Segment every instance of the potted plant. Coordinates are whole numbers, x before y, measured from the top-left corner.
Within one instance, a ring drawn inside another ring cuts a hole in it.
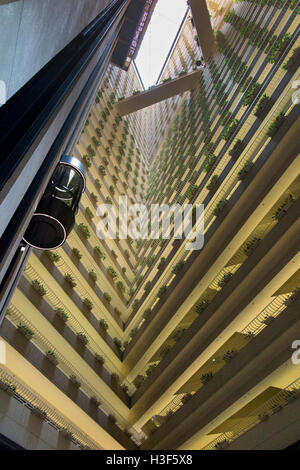
[[[62,257],[58,254],[52,251],[45,251],[46,256],[54,263],[58,262],[61,258]]]
[[[288,199],[282,204],[280,206],[276,211],[274,215],[273,214],[273,219],[277,220],[278,221],[285,215],[288,210],[292,205],[294,201],[294,199],[292,195],[290,195]]]
[[[208,155],[205,161],[204,166],[204,170],[208,173],[213,167],[217,159],[217,157],[213,154],[209,154],[211,155]]]
[[[300,64],[300,47],[297,47],[297,48],[293,50],[293,54],[283,66],[284,69],[288,71],[293,73],[296,71]]]
[[[90,156],[86,154],[87,155],[83,155],[82,160],[82,161],[84,165],[87,169],[91,167],[92,164]]]
[[[151,308],[147,308],[144,312],[143,314],[143,318],[146,320],[150,317],[151,313]]]
[[[213,378],[213,373],[211,372],[207,372],[209,373],[206,373],[202,375],[201,374],[201,379],[200,379],[203,385],[207,383]]]
[[[228,201],[227,199],[223,198],[217,203],[217,204],[214,210],[214,215],[218,217],[221,213],[226,205],[227,205]]]
[[[243,167],[239,170],[238,175],[238,180],[243,181],[246,177],[251,169],[254,165],[250,160],[247,160]]]
[[[113,414],[109,414],[108,417],[109,422],[113,424],[116,424],[117,420],[117,419]]]
[[[93,213],[89,207],[86,207],[85,211],[86,215],[89,219],[93,219],[94,218],[94,214]]]
[[[119,350],[122,348],[122,343],[116,336],[113,340],[114,343]]]
[[[126,384],[122,384],[121,387],[121,388],[123,391],[123,392],[127,394],[129,390],[129,388]]]
[[[231,362],[232,359],[237,355],[238,351],[234,349],[232,350],[230,350],[225,353],[223,357],[223,360],[227,363]]]
[[[151,281],[147,281],[147,282],[144,287],[144,289],[147,293],[150,292],[150,291],[152,287],[152,283]]]
[[[92,396],[90,399],[91,404],[92,404],[96,407],[98,408],[101,404],[101,401],[99,400],[98,399],[96,396]]]
[[[80,223],[78,226],[79,231],[83,238],[88,239],[91,237],[90,231],[87,225],[83,223]]]
[[[195,310],[197,314],[200,314],[201,313],[208,307],[209,303],[207,300],[200,300],[196,305]]]
[[[66,273],[64,277],[65,281],[73,288],[76,287],[77,283],[76,283],[74,278],[71,274],[67,273]]]
[[[223,132],[221,134],[221,138],[225,140],[225,141],[229,141],[233,135],[236,131],[238,127],[239,122],[237,119],[233,118],[224,128]]]
[[[84,298],[83,303],[84,306],[90,311],[91,311],[93,307],[93,303],[90,299],[86,298]]]
[[[173,265],[172,272],[172,273],[176,275],[181,271],[185,264],[185,261],[184,260],[180,260],[174,267]]]
[[[208,185],[207,184],[207,188],[209,191],[213,191],[218,187],[219,183],[219,176],[215,174],[216,175],[213,175]]]
[[[82,255],[79,249],[77,248],[73,248],[72,250],[72,254],[76,259],[80,260],[82,257]]]
[[[101,260],[105,260],[105,256],[100,247],[99,246],[95,246],[94,248],[94,252],[99,259]]]
[[[130,331],[129,336],[131,339],[135,336],[138,331],[138,328],[136,327],[134,328]]]
[[[120,378],[118,374],[116,373],[112,373],[111,376],[111,381],[116,385],[118,385],[120,380]]]
[[[47,350],[46,356],[50,362],[56,366],[58,365],[58,360],[55,353],[54,352],[54,351],[49,350],[48,352]]]
[[[258,246],[261,240],[260,238],[254,237],[250,242],[246,244],[246,246],[244,250],[244,252],[246,256],[250,256],[255,250]]]
[[[261,120],[263,120],[271,109],[272,105],[271,101],[268,95],[264,94],[263,94],[257,105],[257,106],[254,112],[254,115]]]
[[[32,286],[35,291],[42,297],[46,295],[47,291],[43,285],[39,280],[35,279],[36,280],[32,280]]]
[[[28,340],[30,340],[32,339],[34,335],[34,331],[32,330],[27,326],[25,324],[19,323],[18,327],[18,331]]]
[[[157,297],[160,299],[163,297],[167,290],[167,287],[168,286],[164,285],[160,287],[158,291]]]
[[[140,299],[135,299],[132,305],[132,310],[134,310],[138,309],[140,301],[138,300]]]
[[[106,170],[104,166],[102,165],[101,164],[98,168],[98,170],[101,176],[105,176],[106,174]]]
[[[94,282],[98,281],[97,280],[97,276],[96,272],[92,269],[89,272],[89,278]]]
[[[78,340],[85,346],[88,344],[88,339],[86,335],[82,332],[79,332],[77,335]]]
[[[76,376],[72,374],[69,378],[70,382],[77,388],[80,388],[81,384],[81,383],[77,378]]]
[[[285,114],[282,112],[279,113],[279,114],[272,123],[269,127],[267,132],[267,136],[273,138],[277,133],[280,128],[283,124],[286,118]]]
[[[215,448],[217,450],[224,450],[228,448],[230,443],[227,439],[225,439],[216,443]]]
[[[235,160],[241,155],[245,147],[244,143],[239,138],[234,145],[229,152],[228,152],[231,157]]]
[[[111,297],[106,291],[103,295],[104,299],[107,303],[110,303],[111,301]]]
[[[95,360],[96,360],[98,364],[103,365],[104,365],[105,361],[103,357],[97,353],[95,355]]]
[[[99,322],[99,327],[102,331],[106,332],[107,331],[109,327],[107,322],[103,319],[100,319]]]
[[[284,305],[287,306],[291,305],[294,302],[299,298],[300,294],[300,288],[296,288],[290,296],[284,301]]]
[[[66,323],[69,317],[68,315],[63,308],[59,307],[54,310],[56,315],[65,323]]]

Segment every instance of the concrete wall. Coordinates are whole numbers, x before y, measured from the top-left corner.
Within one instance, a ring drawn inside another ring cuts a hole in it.
[[[109,4],[111,0],[18,0],[12,2],[0,1],[0,80],[5,81],[7,92],[7,100],[19,89],[57,53],[66,45]]]
[[[300,399],[291,403],[279,412],[273,415],[266,421],[257,425],[235,441],[229,446],[228,450],[283,450],[298,441],[300,436]]]
[[[0,389],[0,433],[7,437],[27,450],[80,450],[80,448],[60,435],[58,431],[46,421],[43,421],[32,413],[28,408],[13,397],[11,397]]]

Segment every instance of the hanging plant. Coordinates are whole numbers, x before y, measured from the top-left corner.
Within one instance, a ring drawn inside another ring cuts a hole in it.
[[[241,181],[243,181],[247,176],[249,172],[254,165],[250,160],[247,160],[241,170],[239,170],[238,175],[238,179]]]
[[[66,273],[64,277],[65,281],[73,288],[76,287],[77,284],[74,278],[71,274],[67,273]]]
[[[59,307],[55,309],[55,314],[62,320],[64,321],[62,322],[67,322],[69,317],[65,310],[63,308]]]
[[[62,257],[58,254],[52,251],[45,251],[45,253],[50,260],[54,263],[58,262],[61,258]]]
[[[275,119],[269,127],[266,135],[272,138],[274,137],[280,128],[283,124],[286,118],[285,114],[282,111]]]
[[[27,339],[30,340],[32,339],[34,335],[34,331],[32,330],[27,326],[25,324],[19,323],[18,328],[17,328],[20,333]]]
[[[37,280],[32,280],[32,286],[37,293],[42,297],[46,295],[47,291],[43,285],[40,281],[36,279]]]
[[[81,332],[77,334],[77,337],[80,342],[84,345],[86,346],[88,343],[88,339],[86,335],[82,332]]]
[[[93,307],[93,303],[90,299],[86,298],[83,301],[83,303],[88,310],[91,311]]]
[[[84,238],[87,239],[91,237],[90,231],[88,227],[88,226],[83,223],[80,223],[78,226],[79,231]]]

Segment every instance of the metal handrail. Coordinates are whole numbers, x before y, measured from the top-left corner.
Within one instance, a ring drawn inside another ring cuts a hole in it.
[[[16,377],[10,374],[4,369],[0,367],[0,380],[7,384],[15,387],[16,389],[13,393],[13,397],[30,409],[38,408],[47,414],[44,419],[53,427],[58,431],[61,429],[66,429],[73,434],[72,440],[75,445],[79,446],[83,449],[87,447],[94,450],[101,450],[101,447],[85,434],[78,429],[73,423],[65,418],[59,411],[49,404],[37,394],[31,390],[17,379]]]
[[[287,386],[262,405],[253,411],[251,416],[247,417],[247,424],[237,424],[233,426],[232,431],[223,433],[218,437],[202,448],[201,450],[215,450],[219,448],[226,448],[235,440],[257,425],[270,417],[295,400],[300,397],[300,377]]]

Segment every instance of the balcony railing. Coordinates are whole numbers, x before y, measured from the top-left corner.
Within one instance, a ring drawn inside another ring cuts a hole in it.
[[[9,373],[0,367],[0,380],[3,382],[15,387],[15,391],[13,393],[13,397],[25,406],[31,409],[37,408],[46,413],[47,417],[43,418],[54,428],[59,432],[60,429],[66,429],[73,435],[72,442],[79,447],[83,449],[88,448],[94,450],[99,450],[102,448],[85,434],[80,431],[72,422],[68,420],[44,400]]]
[[[223,433],[200,450],[215,450],[228,448],[229,444],[244,434],[258,424],[268,419],[273,415],[281,410],[281,409],[300,397],[300,378],[299,378],[283,389],[262,405],[251,412],[251,416],[247,416],[247,423],[244,422],[233,426],[232,431]]]

